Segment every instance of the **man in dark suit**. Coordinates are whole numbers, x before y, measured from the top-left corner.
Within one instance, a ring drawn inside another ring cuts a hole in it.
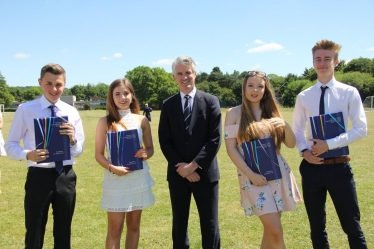
[[[216,155],[220,147],[221,141],[221,115],[218,97],[198,91],[195,86],[196,66],[193,60],[186,56],[180,56],[174,60],[172,67],[174,79],[178,85],[181,92],[164,101],[161,113],[158,133],[161,150],[168,162],[167,178],[168,182],[172,208],[173,220],[172,236],[174,249],[189,248],[189,241],[187,232],[191,195],[193,194],[199,214],[203,248],[220,248],[220,238],[218,222],[218,181],[220,177]]]
[[[151,113],[149,112],[152,112],[152,108],[147,105],[149,104],[145,104],[145,105],[143,112],[143,116],[144,114],[150,123],[151,121]]]

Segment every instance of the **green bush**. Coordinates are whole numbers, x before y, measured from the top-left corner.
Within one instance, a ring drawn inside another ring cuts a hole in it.
[[[16,108],[4,108],[4,111],[7,112],[14,112],[18,109]]]
[[[93,109],[96,110],[106,110],[106,106],[97,106]]]
[[[85,102],[84,105],[83,109],[86,110],[91,110],[92,109],[90,104],[88,103],[90,102]]]

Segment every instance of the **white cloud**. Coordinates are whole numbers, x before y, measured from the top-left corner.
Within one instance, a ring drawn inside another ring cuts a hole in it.
[[[264,44],[264,42],[258,39],[257,39],[253,42],[256,44]]]
[[[116,53],[112,56],[108,57],[105,56],[100,58],[100,60],[109,60],[122,57],[123,55],[120,53]]]
[[[120,53],[116,53],[112,56],[115,58],[119,58],[122,57],[122,54]]]
[[[24,59],[31,56],[31,54],[20,53],[16,53],[18,54],[15,54],[14,58],[15,56],[15,58]]]
[[[269,43],[253,48],[250,49],[246,52],[249,53],[258,53],[272,51],[282,50],[284,47],[282,45],[275,43]]]
[[[62,50],[62,53],[64,53],[68,52],[68,49],[66,48]]]
[[[253,66],[249,69],[254,70],[258,70],[262,67],[261,66],[260,64],[257,64]]]
[[[159,60],[155,62],[153,62],[154,65],[158,65],[162,66],[167,65],[172,65],[172,62],[175,60],[171,59],[163,59]]]
[[[370,48],[366,49],[369,51],[374,51],[374,47],[372,47]]]

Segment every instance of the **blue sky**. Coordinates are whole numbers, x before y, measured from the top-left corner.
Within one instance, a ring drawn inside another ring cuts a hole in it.
[[[138,66],[161,67],[171,73],[171,61],[179,55],[189,55],[196,61],[198,72],[210,73],[216,65],[223,71],[231,74],[234,70],[243,71],[258,69],[283,76],[289,73],[301,75],[305,68],[312,67],[311,49],[317,40],[324,39],[334,40],[343,46],[339,59],[349,60],[361,57],[374,58],[374,0],[313,0],[264,0],[260,1],[242,0],[219,1],[203,0],[180,1],[162,0],[121,0],[116,1],[106,0],[0,0],[0,71],[9,86],[32,86],[37,84],[41,67],[50,62],[61,64],[67,70],[67,88],[79,84],[96,84],[102,82],[108,84]]]

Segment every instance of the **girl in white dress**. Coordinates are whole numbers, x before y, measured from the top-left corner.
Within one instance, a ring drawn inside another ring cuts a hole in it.
[[[226,114],[225,125],[225,136],[226,148],[229,156],[237,168],[240,190],[241,204],[247,216],[254,215],[258,215],[264,227],[264,231],[261,244],[261,249],[281,249],[285,248],[282,226],[280,219],[282,212],[296,209],[296,202],[301,201],[301,197],[298,190],[294,177],[287,163],[280,153],[281,142],[291,148],[295,146],[296,142],[295,136],[288,123],[283,120],[272,94],[269,81],[264,73],[260,71],[250,71],[244,79],[242,90],[242,105],[229,109]],[[264,176],[253,172],[246,164],[242,147],[243,142],[264,138],[270,136],[274,138],[278,162],[282,176],[282,179],[267,181]]]
[[[4,146],[4,139],[2,134],[3,120],[3,115],[0,111],[0,156],[7,156]],[[1,174],[0,176],[1,178]]]
[[[3,121],[3,115],[0,111],[0,156],[7,156],[4,146],[4,141],[2,133]],[[1,181],[1,170],[0,172],[0,183]],[[1,190],[0,188],[0,192],[1,194]]]
[[[101,208],[107,211],[108,223],[108,228],[106,240],[106,248],[120,248],[120,242],[125,220],[127,230],[126,234],[125,249],[137,248],[140,235],[140,223],[142,210],[154,204],[155,200],[151,188],[155,184],[149,172],[149,167],[146,161],[153,155],[154,151],[150,125],[147,118],[139,114],[139,104],[135,96],[133,87],[128,79],[117,79],[110,85],[107,100],[107,116],[101,118],[98,122],[96,131],[95,152],[96,161],[104,168],[103,193],[101,204]],[[108,156],[107,131],[119,131],[128,129],[138,129],[140,144],[144,145],[135,153],[135,157],[143,158],[143,169],[134,171],[130,171],[128,167],[119,166],[112,164],[110,157],[106,158],[104,154],[106,146]]]

